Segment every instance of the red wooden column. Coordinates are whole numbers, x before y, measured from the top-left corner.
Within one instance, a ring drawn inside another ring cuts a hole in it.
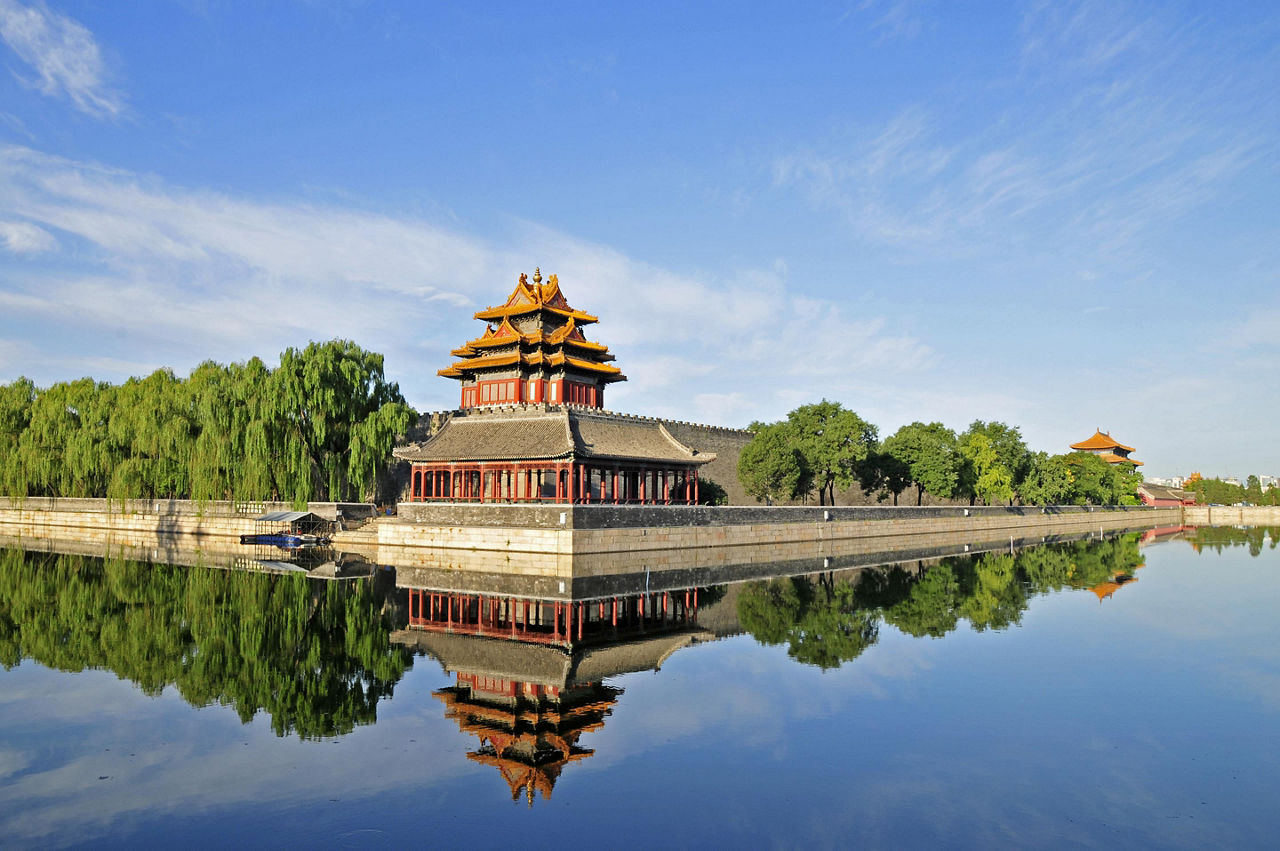
[[[696,468],[693,472],[693,502],[696,504],[699,500],[699,480],[698,471]]]
[[[648,468],[641,468],[639,475],[639,500],[641,504],[645,504],[649,472]]]
[[[668,470],[663,470],[661,473],[663,501],[665,505],[670,503],[670,491],[668,474]]]
[[[613,501],[615,504],[619,503],[619,482],[620,472],[619,468],[615,466],[613,470],[612,485],[612,493]]]

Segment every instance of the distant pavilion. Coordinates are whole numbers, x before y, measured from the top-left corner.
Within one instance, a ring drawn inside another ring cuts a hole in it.
[[[397,448],[393,454],[411,464],[410,502],[447,502],[692,504],[699,500],[698,469],[716,456],[695,451],[674,438],[659,420],[611,413],[603,409],[605,386],[626,379],[606,346],[586,339],[581,329],[599,319],[569,305],[554,274],[544,283],[537,269],[531,283],[523,273],[505,303],[473,314],[487,324],[483,334],[451,352],[457,360],[437,374],[461,382],[460,409],[426,442]]]
[[[1083,441],[1069,445],[1072,450],[1089,452],[1098,456],[1109,464],[1129,464],[1140,467],[1144,462],[1128,457],[1134,448],[1120,443],[1112,438],[1109,434],[1096,430],[1093,436]]]

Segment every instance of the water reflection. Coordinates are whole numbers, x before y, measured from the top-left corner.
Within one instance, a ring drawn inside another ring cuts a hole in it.
[[[1256,557],[1260,555],[1264,548],[1275,549],[1280,539],[1280,526],[1260,526],[1244,527],[1197,527],[1188,536],[1188,540],[1197,552],[1208,550],[1221,553],[1224,549],[1243,546],[1247,547],[1251,556]]]
[[[171,686],[192,706],[227,705],[246,723],[262,711],[277,735],[313,739],[343,734],[376,721],[378,703],[390,697],[417,654],[434,659],[455,683],[432,693],[458,728],[476,741],[467,758],[497,768],[515,799],[549,798],[564,767],[593,754],[579,738],[601,728],[624,692],[608,682],[631,671],[656,670],[680,648],[746,632],[764,645],[784,645],[794,661],[826,670],[850,663],[879,641],[884,626],[917,638],[940,638],[961,628],[1000,630],[1018,624],[1034,597],[1062,590],[1090,590],[1103,601],[1133,581],[1143,562],[1141,546],[1182,537],[1198,548],[1247,542],[1253,551],[1269,534],[1274,547],[1278,531],[1168,528],[1031,548],[812,572],[812,561],[775,564],[772,578],[693,586],[682,571],[614,575],[551,594],[546,579],[373,565],[353,557],[314,552],[304,561],[238,557],[223,569],[71,554],[0,549],[0,662],[10,668],[26,657],[57,670],[108,669],[154,696]]]
[[[182,555],[193,566],[10,551],[0,559],[0,647],[5,665],[36,659],[0,677],[0,832],[10,843],[123,845],[279,844],[420,844],[425,823],[438,843],[474,842],[475,824],[491,835],[550,836],[596,834],[630,824],[624,844],[779,845],[1084,845],[1265,847],[1276,826],[1271,805],[1280,765],[1269,737],[1279,710],[1274,610],[1280,598],[1270,531],[1169,528],[1034,549],[1003,547],[868,566],[781,561],[772,568],[614,572],[605,578],[513,577],[332,559],[290,575],[197,566],[207,555]],[[108,674],[61,675],[45,668],[108,670],[166,698],[149,700]],[[365,695],[359,712],[332,698],[350,679]],[[1099,723],[1098,706],[1110,717],[1142,718],[1140,726]],[[317,581],[316,574],[355,575],[365,578]]]
[[[390,625],[379,599],[386,593],[372,581],[325,582],[305,575],[187,568],[136,560],[0,549],[0,660],[8,669],[25,657],[57,670],[105,669],[136,683],[148,695],[156,696],[171,685],[193,706],[229,705],[246,724],[260,711],[268,714],[276,734],[311,739],[351,732],[356,725],[374,723],[378,701],[388,698],[410,663],[409,653],[389,642]]]
[[[970,557],[943,558],[935,564],[852,572],[843,576],[830,573],[747,583],[738,599],[738,614],[743,627],[765,645],[787,644],[789,655],[797,661],[830,670],[852,660],[878,641],[880,624],[889,624],[909,636],[939,638],[956,630],[962,622],[977,631],[1005,629],[1020,622],[1033,597],[1065,589],[1090,589],[1102,599],[1132,580],[1143,560],[1139,550],[1140,534],[1131,533],[1113,539],[1084,541],[1041,547],[1017,553],[987,553]]]

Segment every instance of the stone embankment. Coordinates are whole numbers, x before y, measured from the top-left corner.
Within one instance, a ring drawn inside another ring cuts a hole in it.
[[[168,500],[116,500],[61,498],[57,499],[36,498],[10,499],[0,498],[0,535],[12,538],[56,538],[147,547],[159,540],[181,538],[196,542],[234,539],[237,543],[240,535],[258,532],[254,518],[265,512],[292,509],[290,503]],[[306,509],[325,519],[335,520],[339,507],[347,518],[371,517],[374,507],[361,504],[309,503]]]
[[[760,507],[556,505],[536,506],[509,505],[417,504],[400,506],[400,516],[377,524],[379,546],[570,555],[703,548],[772,546],[924,535],[956,534],[983,540],[1182,524],[1182,508],[1120,507],[828,507]]]
[[[1202,526],[1224,525],[1241,526],[1280,526],[1280,506],[1210,506],[1198,505],[1184,507],[1184,521],[1187,525]]]
[[[525,554],[578,558],[591,555],[729,548],[805,547],[864,541],[947,535],[953,541],[993,541],[1171,525],[1280,525],[1280,508],[1258,507],[887,507],[815,507],[403,504],[398,517],[383,517],[357,531],[336,533],[335,546],[452,551],[460,562],[468,560],[467,553],[494,553],[507,560]],[[144,546],[177,538],[198,546],[235,541],[242,534],[258,531],[253,518],[263,511],[289,509],[288,504],[172,501],[118,501],[71,499],[0,500],[0,535],[12,538],[57,538]],[[322,517],[335,518],[339,505],[312,503],[307,508]],[[373,514],[371,505],[342,505],[345,517]]]

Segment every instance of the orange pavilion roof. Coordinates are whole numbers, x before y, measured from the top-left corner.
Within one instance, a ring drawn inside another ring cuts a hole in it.
[[[560,366],[566,364],[575,368],[608,376],[618,376],[617,380],[622,380],[620,368],[612,365],[568,356],[561,352],[545,355],[541,350],[526,354],[512,351],[505,353],[472,357],[458,362],[438,371],[438,375],[446,377],[458,377],[463,375],[464,370],[468,371],[477,369],[510,366],[518,364],[530,366]]]
[[[536,270],[534,284],[529,284],[526,273],[521,274],[515,287],[505,303],[499,306],[491,306],[474,314],[474,318],[486,320],[499,320],[505,317],[523,315],[541,310],[549,311],[573,319],[579,324],[598,322],[598,317],[575,309],[570,306],[560,290],[557,275],[550,275],[546,284],[542,284],[540,272]]]
[[[1127,446],[1116,441],[1107,433],[1096,430],[1093,436],[1083,441],[1069,445],[1072,450],[1099,450],[1120,448],[1129,452],[1135,451],[1133,447]]]
[[[1123,457],[1114,453],[1107,453],[1098,456],[1104,461],[1108,463],[1129,463],[1138,466],[1142,466],[1144,462],[1128,457]]]
[[[571,307],[560,288],[558,276],[552,274],[544,285],[540,271],[535,271],[532,282],[522,272],[515,287],[504,304],[477,312],[475,316],[488,322],[483,335],[450,351],[457,360],[436,374],[449,378],[464,379],[476,370],[517,366],[546,367],[568,366],[597,375],[605,382],[626,380],[620,369],[606,362],[616,360],[605,345],[586,339],[580,327],[598,321],[597,317]],[[524,334],[512,320],[519,317],[540,314],[546,314],[533,331]]]
[[[569,345],[590,351],[608,355],[608,347],[602,344],[587,340],[576,325],[572,315],[565,325],[548,334],[541,330],[528,334],[522,334],[510,324],[510,316],[504,316],[497,327],[489,326],[481,337],[472,340],[450,352],[456,357],[470,357],[476,355],[480,349],[523,343],[527,345],[547,344],[552,345]]]

